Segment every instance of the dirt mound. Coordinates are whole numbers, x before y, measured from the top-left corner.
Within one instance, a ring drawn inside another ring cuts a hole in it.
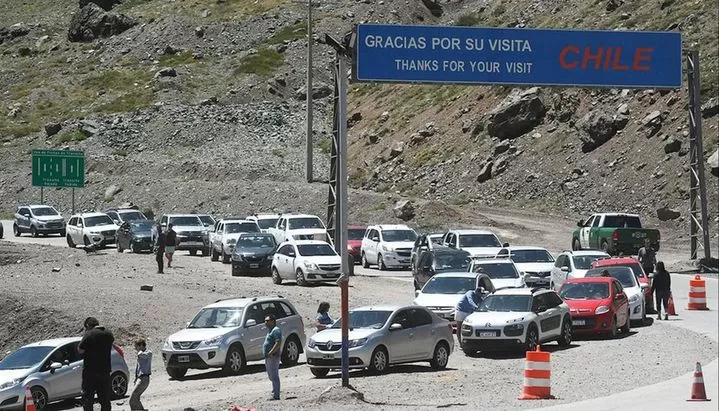
[[[12,350],[29,343],[51,338],[81,335],[81,326],[83,320],[69,316],[64,313],[48,308],[33,306],[13,297],[0,296],[0,353]]]
[[[310,402],[317,404],[325,404],[329,403],[336,405],[350,406],[355,405],[365,404],[364,394],[356,390],[352,387],[330,386],[321,393],[316,399],[310,400]]]

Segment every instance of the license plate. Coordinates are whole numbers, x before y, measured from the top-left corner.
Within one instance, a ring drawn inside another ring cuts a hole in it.
[[[585,320],[572,320],[572,325],[577,326],[584,326],[586,324]]]
[[[204,244],[202,242],[194,241],[184,241],[186,242],[181,242],[181,245],[188,246],[200,246]]]
[[[259,264],[250,264],[250,268],[259,268]]]
[[[190,361],[190,357],[187,355],[180,355],[182,356],[178,356],[178,362],[182,363],[186,363]]]
[[[334,355],[332,354],[323,354],[323,359],[334,359]]]
[[[479,337],[494,337],[496,336],[496,332],[494,331],[484,331],[486,332],[481,332],[479,333]]]

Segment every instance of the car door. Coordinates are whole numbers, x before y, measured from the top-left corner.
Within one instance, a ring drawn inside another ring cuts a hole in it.
[[[432,357],[434,349],[436,337],[436,332],[434,329],[432,315],[424,309],[420,308],[412,308],[409,314],[410,325],[412,330],[409,337],[411,342],[408,353],[408,360],[414,361],[425,360]]]
[[[380,242],[380,236],[379,231],[375,229],[371,229],[369,235],[369,241],[366,254],[366,259],[370,262],[374,264],[378,264],[378,250]]]
[[[243,323],[243,345],[245,350],[246,360],[250,361],[264,359],[263,346],[264,340],[267,333],[267,328],[264,323],[265,314],[263,312],[260,303],[256,303],[249,306],[245,311],[245,317]],[[248,320],[254,320],[255,324],[248,324]]]
[[[627,321],[629,321],[629,309],[628,298],[620,282],[616,280],[613,281],[614,296],[613,298],[614,310],[618,318],[618,324],[626,324]]]
[[[21,207],[18,211],[18,219],[17,223],[18,227],[22,229],[24,231],[28,231],[29,229],[31,216],[29,208],[25,207]]]
[[[82,235],[83,225],[81,217],[76,217],[76,218],[73,225],[71,226],[72,230],[72,239],[75,244],[83,244],[82,237]]]
[[[400,324],[402,328],[394,330],[388,329],[388,334],[387,338],[389,353],[389,359],[391,363],[403,362],[408,360],[412,356],[415,331],[410,322],[410,309],[403,309],[396,312],[392,318],[389,324]]]
[[[46,383],[48,395],[51,400],[63,398],[73,395],[80,391],[82,370],[82,362],[76,351],[77,342],[73,342],[59,347],[55,349],[43,365],[40,370],[43,379]],[[50,367],[52,363],[59,363],[63,365],[60,369],[52,370]]]
[[[580,229],[580,243],[581,247],[587,249],[591,248],[589,242],[589,235],[592,224],[596,216],[592,215],[584,224]]]
[[[212,235],[212,248],[218,252],[221,252],[222,248],[222,236],[224,229],[224,224],[223,222],[219,222],[216,227],[215,231]]]
[[[551,302],[548,297],[549,293],[543,293],[534,296],[532,310],[538,315],[539,330],[540,334],[539,337],[541,342],[548,340],[554,335],[556,335],[556,330],[559,326],[555,323],[561,323],[561,317],[558,315],[556,306],[552,307]]]
[[[294,261],[296,254],[294,248],[292,244],[287,244],[280,248],[280,249],[276,255],[278,260],[277,264],[279,273],[281,278],[286,279],[294,279]]]
[[[589,231],[589,247],[593,249],[599,249],[601,244],[600,245],[601,240],[600,235],[600,224],[603,222],[604,216],[597,215],[592,223],[592,225]]]
[[[566,254],[562,254],[557,257],[554,268],[553,268],[551,273],[552,279],[551,279],[555,290],[559,288],[566,280],[569,273],[569,265],[568,261],[569,259]],[[563,267],[566,267],[566,271],[562,270]]]

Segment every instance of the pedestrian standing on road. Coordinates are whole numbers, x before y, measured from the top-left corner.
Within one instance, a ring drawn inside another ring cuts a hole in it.
[[[654,272],[656,261],[656,253],[651,244],[650,240],[646,238],[644,247],[640,248],[638,252],[638,259],[644,270],[647,274]]]
[[[661,320],[661,307],[663,303],[665,313],[664,320],[668,320],[668,309],[669,299],[671,292],[671,278],[669,272],[666,270],[663,261],[656,262],[656,268],[651,288],[651,291],[655,293],[657,316],[657,320]]]
[[[321,302],[318,308],[317,313],[316,323],[315,325],[318,332],[330,327],[333,322],[328,312],[330,308],[329,302]]]
[[[455,317],[458,342],[461,348],[462,339],[461,336],[462,325],[464,320],[477,309],[482,299],[484,288],[478,278],[475,289],[467,291],[457,304],[455,308]],[[483,269],[479,269],[478,272],[483,273]]]
[[[265,358],[265,364],[267,373],[269,378],[272,383],[272,400],[280,400],[280,379],[279,374],[281,345],[282,339],[281,331],[278,326],[277,328],[275,316],[270,314],[265,317],[265,324],[268,331],[263,346],[263,350]]]
[[[130,409],[133,411],[141,410],[145,410],[145,409],[141,402],[141,396],[146,390],[150,381],[151,370],[152,352],[147,347],[146,340],[142,339],[135,342],[135,349],[137,352],[137,359],[135,371],[135,378],[134,383],[135,387],[131,395],[129,402]]]
[[[112,333],[99,325],[99,321],[93,317],[87,317],[84,323],[85,334],[78,346],[78,353],[83,357],[82,386],[83,411],[93,411],[95,393],[101,406],[101,411],[111,411],[111,398],[111,350],[113,349],[114,337]]]
[[[177,243],[177,235],[173,228],[173,224],[171,222],[167,227],[167,231],[165,234],[165,255],[167,259],[168,263],[167,264],[168,268],[171,268],[171,264]]]
[[[164,256],[166,249],[166,239],[165,235],[162,231],[161,225],[158,222],[157,227],[157,233],[154,241],[156,260],[158,268],[158,273],[164,273],[164,269],[163,265],[164,261]]]

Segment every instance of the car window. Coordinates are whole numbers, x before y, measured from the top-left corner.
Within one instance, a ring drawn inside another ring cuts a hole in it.
[[[338,255],[332,247],[325,243],[326,244],[305,244],[297,246],[299,254],[302,256],[333,256]]]
[[[7,355],[0,363],[0,370],[4,370],[23,369],[31,367],[42,362],[48,354],[52,351],[54,347],[42,346],[34,346],[28,347],[21,348]]]
[[[548,302],[548,307],[552,308],[557,307],[563,303],[563,301],[556,293],[552,292],[549,292],[544,294],[545,298]]]
[[[392,324],[397,323],[401,325],[402,325],[403,330],[404,329],[412,327],[409,316],[411,310],[405,309],[396,313],[391,322]]]
[[[432,316],[426,311],[422,309],[417,308],[411,310],[409,314],[410,324],[411,327],[417,327],[427,325],[432,323]]]
[[[108,212],[106,213],[111,219],[115,220],[119,220],[119,217],[117,213],[113,212]]]
[[[530,309],[532,297],[529,295],[503,294],[489,294],[480,304],[477,311],[484,312],[490,311],[507,312],[526,312]]]
[[[36,216],[55,216],[59,215],[57,211],[54,208],[50,207],[35,207],[30,210],[32,210],[32,214]]]
[[[121,217],[123,221],[125,221],[147,220],[147,218],[139,211],[131,210],[127,210],[129,211],[124,211],[116,213],[117,215]]]
[[[364,229],[348,229],[348,239],[351,240],[361,240],[364,233]]]
[[[82,359],[77,351],[78,342],[74,342],[72,343],[66,344],[56,349],[51,355],[46,362],[44,366],[48,367],[54,362],[58,362],[62,364],[67,364],[76,362]]]
[[[289,219],[289,229],[293,230],[298,229],[325,228],[323,224],[319,218],[315,217],[301,217]]]
[[[275,243],[273,235],[257,235],[245,234],[240,237],[237,247],[252,248],[271,248],[275,247]]]
[[[107,215],[100,215],[98,216],[84,217],[85,227],[92,227],[104,225],[114,225],[113,220]]]
[[[282,230],[284,230],[286,227],[286,221],[288,221],[284,218],[283,217],[280,221],[278,228]]]
[[[567,283],[561,288],[560,293],[561,298],[571,300],[587,300],[604,299],[609,297],[609,288],[608,284],[603,282],[599,283],[583,282],[581,283]]]
[[[178,216],[176,217],[172,217],[170,222],[175,226],[195,226],[202,227],[203,225],[199,217],[195,216]]]
[[[295,315],[295,313],[293,309],[287,304],[283,302],[279,302],[278,304],[280,305],[281,309],[285,312],[285,316],[290,316]]]
[[[592,227],[599,227],[600,222],[601,218],[602,217],[595,217],[595,218],[592,224]]]
[[[573,256],[572,258],[576,269],[587,270],[591,268],[591,264],[595,261],[604,255],[582,255],[580,256]]]
[[[382,233],[383,241],[388,242],[412,242],[416,240],[417,234],[412,230],[383,230]]]
[[[509,251],[506,249],[501,249],[498,253],[497,255],[500,256],[505,256],[509,254]]]
[[[510,258],[516,263],[524,263],[547,262],[554,262],[554,259],[548,251],[544,250],[514,250]]]
[[[459,236],[459,247],[501,247],[500,243],[496,236],[492,234],[466,234]]]
[[[288,256],[291,249],[292,248],[291,245],[284,245],[286,246],[282,246],[278,251],[278,254]]]
[[[470,290],[475,289],[476,279],[472,277],[443,277],[433,276],[426,284],[422,290],[422,293],[427,294],[446,294],[463,295]]]
[[[531,310],[534,312],[538,312],[540,307],[543,306],[547,307],[541,295],[537,295],[532,298],[532,303]]]
[[[446,272],[450,271],[459,272],[467,272],[472,259],[467,255],[463,253],[436,253],[434,256],[435,272]],[[427,263],[431,265],[431,261]]]
[[[478,273],[481,267],[491,279],[506,279],[519,278],[519,275],[513,263],[508,262],[504,263],[489,263],[475,264],[473,267],[473,272]]]
[[[262,321],[266,316],[271,314],[275,316],[276,319],[284,318],[288,316],[287,312],[283,308],[279,302],[271,301],[267,301],[269,302],[264,302],[259,304],[261,311],[263,315]]]
[[[565,255],[559,255],[555,263],[555,267],[560,268],[567,265],[569,265],[564,262],[568,259],[567,258]]]
[[[22,207],[18,209],[18,214],[25,216],[25,215],[29,214],[29,210],[26,208],[24,207]]]
[[[214,225],[215,221],[214,220],[211,216],[207,215],[200,215],[198,217],[202,223],[204,225],[209,227],[210,226]]]
[[[613,277],[619,281],[623,287],[637,287],[637,282],[636,278],[633,273],[628,267],[614,266],[610,266],[608,267],[594,268],[587,271],[586,277],[599,277],[604,270],[608,271],[611,277]]]
[[[195,317],[188,326],[188,328],[212,328],[235,327],[239,326],[242,316],[243,309],[240,307],[220,307],[218,308],[203,308]]]
[[[247,222],[241,223],[238,222],[234,223],[225,223],[223,226],[224,232],[230,234],[234,233],[249,232],[260,232],[260,227],[255,223]]]
[[[265,316],[259,304],[253,304],[247,308],[246,319],[245,321],[252,319],[256,321],[256,325],[260,325],[264,324],[264,320]]]
[[[626,228],[641,228],[640,220],[637,216],[619,215],[612,216],[608,215],[610,216],[605,216],[603,227]]]
[[[77,218],[75,217],[71,218],[70,219],[68,222],[68,225],[76,225],[77,223]]]
[[[364,311],[350,311],[349,316],[349,329],[360,329],[364,328],[373,329],[379,329],[383,327],[392,313],[392,311],[362,310]],[[341,328],[342,324],[341,318],[335,322],[331,328],[338,329],[336,328]]]
[[[621,285],[618,281],[614,280],[613,283],[615,294],[615,295],[618,294],[623,293],[623,289]]]
[[[277,218],[272,217],[270,218],[258,218],[256,221],[258,225],[261,229],[267,229],[273,227],[275,227],[278,220]]]
[[[161,224],[167,224],[167,216],[162,216],[161,219]]]

